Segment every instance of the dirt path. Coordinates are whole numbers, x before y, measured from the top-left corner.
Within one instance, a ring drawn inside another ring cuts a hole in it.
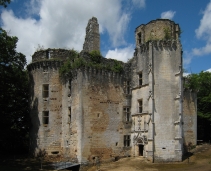
[[[100,171],[211,171],[211,145],[207,144],[197,146],[194,150],[190,151],[194,154],[189,158],[189,163],[187,159],[182,162],[174,163],[163,164],[159,163],[151,163],[144,158],[143,157],[139,157],[133,158],[133,157],[121,159],[118,161],[110,163],[102,164],[100,167]],[[98,169],[94,166],[87,171],[95,171]]]

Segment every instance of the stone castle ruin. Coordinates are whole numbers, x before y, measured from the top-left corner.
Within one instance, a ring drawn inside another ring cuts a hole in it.
[[[184,147],[189,143],[196,144],[196,115],[197,111],[196,106],[196,96],[193,92],[183,89],[182,52],[182,47],[180,41],[180,27],[172,21],[165,19],[158,19],[139,26],[135,29],[135,35],[136,45],[133,58],[126,63],[110,59],[100,58],[101,63],[106,64],[107,68],[99,68],[89,65],[83,65],[70,70],[71,76],[67,75],[64,82],[59,73],[59,68],[63,66],[68,57],[72,55],[71,51],[63,49],[48,49],[35,52],[32,58],[32,63],[28,65],[31,83],[30,90],[30,104],[31,110],[30,114],[32,123],[30,135],[31,138],[30,145],[32,153],[36,154],[37,149],[45,149],[49,155],[60,155],[64,158],[69,158],[73,159],[79,163],[90,163],[98,157],[102,161],[110,161],[120,157],[129,156],[134,157],[139,156],[143,156],[154,162],[182,161],[182,157],[184,153]],[[78,57],[88,63],[91,58],[88,52],[96,51],[100,51],[100,42],[99,25],[96,18],[93,17],[88,23],[86,30],[86,36],[82,51]],[[122,70],[108,69],[121,64]]]

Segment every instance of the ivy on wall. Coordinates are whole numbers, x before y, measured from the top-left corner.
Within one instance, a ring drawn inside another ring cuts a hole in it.
[[[112,59],[107,59],[111,62],[109,63],[104,62],[103,58],[100,52],[95,50],[88,53],[88,56],[89,60],[86,59],[86,56],[81,55],[81,54],[73,49],[71,50],[70,51],[70,55],[69,55],[67,60],[65,61],[63,66],[61,66],[59,72],[61,77],[66,76],[70,76],[71,78],[71,70],[73,70],[82,67],[89,67],[97,69],[102,69],[119,73],[122,72],[123,72],[123,62]]]

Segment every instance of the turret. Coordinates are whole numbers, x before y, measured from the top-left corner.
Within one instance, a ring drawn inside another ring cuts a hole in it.
[[[136,28],[135,32],[136,46],[142,45],[143,44],[151,40],[175,40],[179,39],[181,31],[179,25],[174,23],[173,21],[166,19],[156,19],[158,20],[153,20],[146,24],[147,25],[143,24],[141,25]]]

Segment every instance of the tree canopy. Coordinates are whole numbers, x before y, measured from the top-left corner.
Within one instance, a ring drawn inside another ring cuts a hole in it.
[[[12,1],[10,0],[0,0],[0,6],[1,6],[7,7],[7,3],[8,4]]]
[[[0,89],[0,107],[1,111],[0,116],[1,116],[0,123],[0,145],[1,151],[15,150],[15,146],[21,146],[25,146],[28,142],[26,137],[28,133],[28,117],[29,113],[28,104],[28,76],[27,72],[24,68],[26,64],[26,60],[25,56],[21,53],[16,52],[16,45],[18,41],[18,37],[9,36],[6,31],[0,28],[0,76],[1,80]]]

